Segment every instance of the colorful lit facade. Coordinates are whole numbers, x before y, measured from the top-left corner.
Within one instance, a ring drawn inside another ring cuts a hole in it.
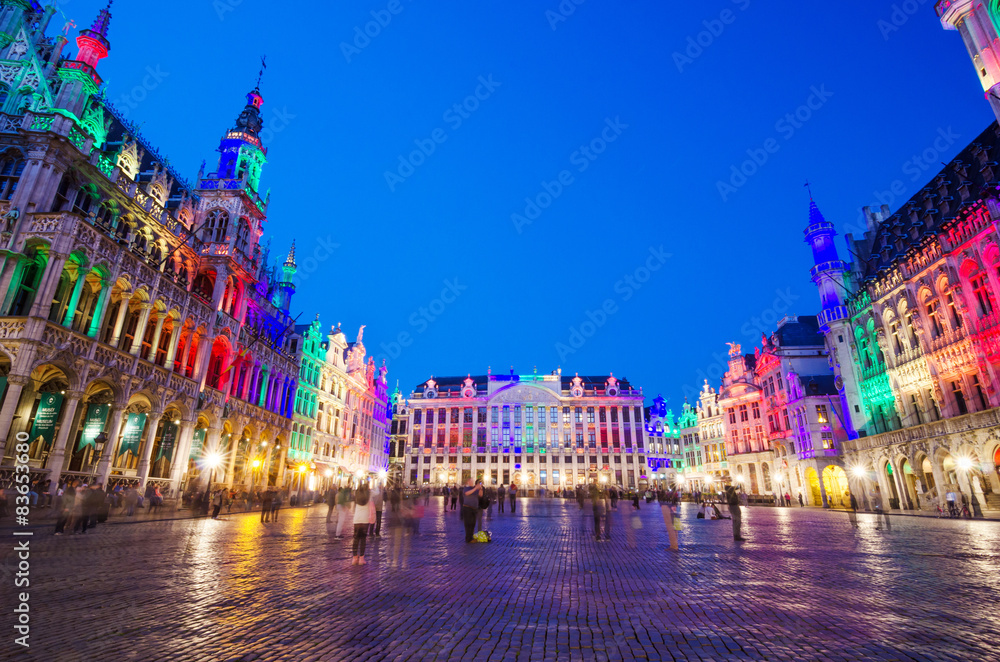
[[[640,483],[639,488],[646,487],[656,489],[669,489],[675,484],[679,473],[683,469],[680,444],[680,434],[672,412],[666,408],[665,400],[659,394],[645,411],[645,426],[648,445],[647,465],[650,471],[647,484]]]
[[[457,484],[472,477],[482,477],[491,484],[516,482],[529,495],[541,489],[557,490],[598,481],[636,488],[647,476],[647,442],[643,429],[642,393],[614,376],[564,377],[559,370],[549,374],[468,376],[431,379],[417,386],[409,399],[408,425],[410,435],[405,455],[404,481],[411,486]]]
[[[704,481],[707,487],[711,489],[711,484],[730,479],[728,457],[726,452],[725,435],[725,427],[723,421],[723,413],[718,404],[718,393],[705,380],[696,410],[699,436],[703,450],[703,461]]]
[[[19,1],[0,8],[0,170],[4,188],[0,198],[0,292],[0,372],[5,386],[0,411],[0,441],[25,431],[31,438],[30,465],[54,480],[69,475],[155,480],[173,490],[193,485],[204,465],[195,459],[212,457],[215,482],[229,485],[279,483],[289,434],[297,374],[288,307],[293,288],[288,273],[269,266],[267,252],[260,245],[268,202],[259,196],[259,175],[267,153],[259,142],[261,95],[256,89],[247,95],[247,105],[221,142],[219,169],[189,186],[100,94],[99,62],[110,50],[108,9],[77,38],[78,56],[65,57],[66,37],[46,38],[43,34],[54,9]],[[12,447],[7,442],[3,459],[9,464]]]
[[[388,479],[394,485],[403,484],[405,475],[406,453],[409,436],[409,404],[396,384],[397,386],[390,399],[390,415],[389,458]]]

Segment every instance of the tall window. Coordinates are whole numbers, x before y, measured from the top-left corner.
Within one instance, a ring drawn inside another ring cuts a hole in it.
[[[761,419],[760,407],[758,402],[754,402],[751,404],[752,410],[752,417],[755,419]]]
[[[984,410],[989,408],[988,401],[977,374],[972,376],[973,381],[973,385],[976,392],[976,397],[980,406],[980,410]]]
[[[987,282],[985,274],[981,274],[971,279],[972,288],[978,304],[980,316],[985,316],[991,314],[994,308],[992,295],[988,288]]]
[[[31,247],[25,250],[25,261],[20,274],[16,290],[9,313],[12,316],[23,316],[27,315],[34,301],[36,291],[43,273],[46,260],[44,256],[39,255],[35,248]]]
[[[0,200],[10,200],[13,196],[17,188],[21,174],[22,174],[25,166],[25,162],[15,150],[8,150],[0,160]]]
[[[828,411],[826,405],[817,405],[816,407],[817,419],[819,423],[824,424],[828,423]]]
[[[962,390],[960,381],[951,381],[952,391],[959,413],[964,414],[968,413],[968,406],[964,394]]]
[[[933,337],[937,337],[943,333],[943,328],[939,318],[939,304],[935,299],[926,303],[926,312],[930,321],[933,334]]]
[[[950,316],[951,316],[952,328],[958,329],[962,327],[962,322],[954,300],[953,294],[949,293],[946,298]]]
[[[744,405],[739,405],[739,409],[740,419],[741,422],[747,422],[749,419],[748,414],[747,407],[744,403]]]
[[[228,231],[229,216],[228,213],[220,209],[215,209],[210,211],[203,226],[202,235],[202,241],[208,243],[214,242],[219,243],[225,242]]]

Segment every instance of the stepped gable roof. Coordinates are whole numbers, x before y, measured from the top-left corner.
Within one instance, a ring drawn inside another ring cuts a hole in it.
[[[925,187],[901,205],[899,209],[883,220],[874,231],[866,232],[864,241],[855,236],[862,277],[865,281],[878,277],[879,273],[890,268],[911,251],[919,250],[925,242],[939,232],[965,209],[975,204],[987,189],[996,192],[1000,172],[996,162],[1000,159],[1000,126],[994,121],[988,128],[960,152],[949,164],[930,179]]]

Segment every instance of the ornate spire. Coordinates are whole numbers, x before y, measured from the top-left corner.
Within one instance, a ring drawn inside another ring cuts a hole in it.
[[[79,51],[76,59],[95,69],[100,60],[107,57],[110,47],[110,43],[107,37],[111,18],[110,9],[113,2],[109,1],[107,7],[100,11],[90,29],[82,30],[76,41]]]
[[[296,268],[295,255],[295,241],[293,240],[287,257],[283,265],[286,267]]]
[[[111,17],[110,10],[114,0],[109,0],[106,8],[100,11],[91,28],[91,31],[98,34],[106,40]]]

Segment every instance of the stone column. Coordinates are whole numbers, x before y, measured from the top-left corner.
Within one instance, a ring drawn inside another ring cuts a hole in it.
[[[76,310],[82,290],[86,280],[86,275],[82,267],[78,267],[77,276],[66,312],[62,321],[62,326],[71,327],[76,313]]]
[[[129,300],[123,295],[122,299],[120,303],[112,335],[108,341],[109,345],[117,347],[121,338],[121,335],[123,331],[124,321],[128,311],[128,306]]]
[[[14,416],[18,407],[23,388],[31,382],[30,377],[11,374],[8,378],[8,383],[0,411],[0,465],[5,455],[6,444]]]
[[[76,427],[76,412],[83,395],[83,391],[67,391],[63,407],[62,421],[51,452],[45,465],[50,471],[50,478],[54,477],[56,483],[64,465],[66,445],[71,433]]]
[[[170,477],[172,488],[177,491],[176,495],[179,496],[180,485],[184,475],[187,471],[191,445],[193,441],[193,437],[196,421],[194,420],[183,420],[178,433],[178,438],[171,464]]]
[[[141,451],[141,458],[137,468],[137,475],[140,490],[145,486],[150,470],[151,457],[159,424],[163,416],[162,412],[149,414],[148,425],[149,425],[145,442]]]
[[[141,311],[135,329],[135,335],[133,339],[131,347],[128,351],[134,356],[138,356],[140,352],[143,338],[144,338],[146,329],[152,310],[153,304],[149,303],[144,303],[139,306]]]
[[[50,252],[48,258],[48,263],[31,307],[29,315],[37,317],[47,317],[48,313],[68,256],[62,253]]]
[[[163,327],[166,320],[166,314],[158,314],[154,332],[149,353],[146,358],[151,363],[155,363],[155,359]]]
[[[90,338],[98,338],[107,309],[111,299],[112,284],[108,283],[104,283],[101,290],[89,328],[85,331]]]
[[[125,407],[114,404],[111,408],[111,423],[108,432],[108,440],[105,445],[98,463],[97,472],[98,479],[101,483],[106,485],[111,471],[111,464],[118,446],[119,438],[121,431]]]
[[[179,320],[174,320],[172,325],[171,336],[165,358],[164,367],[173,372],[173,366],[175,362],[176,354],[182,331]]]
[[[187,340],[182,351],[180,363],[181,367],[180,374],[186,375],[186,370],[192,346],[196,339],[194,330],[192,329],[188,335]],[[181,336],[178,333],[178,338]]]

